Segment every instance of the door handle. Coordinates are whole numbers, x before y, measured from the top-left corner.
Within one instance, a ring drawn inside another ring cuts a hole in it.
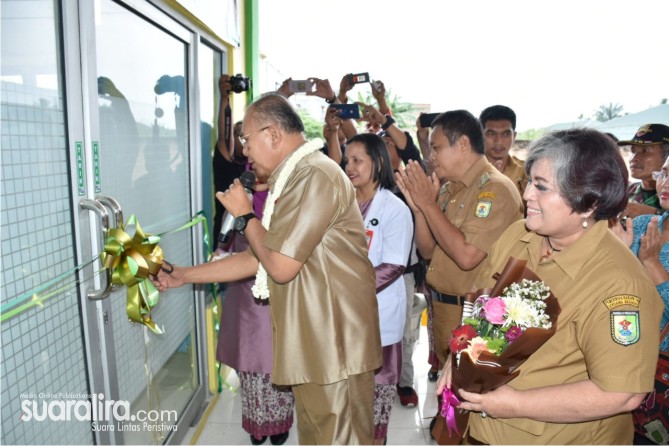
[[[124,221],[122,210],[120,203],[114,198],[110,196],[102,195],[97,195],[95,198],[96,201],[105,206],[111,210],[114,218],[112,225],[113,228],[119,228],[119,226],[123,227]],[[116,290],[122,286],[112,284],[111,290]]]
[[[104,241],[106,233],[109,228],[109,216],[107,210],[99,201],[85,198],[80,200],[80,207],[87,210],[90,210],[97,214],[100,219],[101,236],[100,239]],[[110,269],[106,267],[103,281],[106,281],[99,290],[95,290],[87,292],[87,297],[91,300],[101,300],[107,297],[111,293],[112,279],[112,273]]]
[[[113,227],[118,228],[119,226],[124,224],[122,209],[118,201],[114,198],[110,196],[99,195],[95,197],[98,202],[112,210],[114,217],[114,222]]]

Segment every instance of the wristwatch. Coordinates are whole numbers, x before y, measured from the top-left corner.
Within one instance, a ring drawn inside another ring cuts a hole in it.
[[[243,235],[249,221],[254,218],[258,218],[257,217],[253,212],[240,216],[235,219],[234,228],[238,232]]]
[[[386,130],[392,125],[396,122],[391,115],[386,114],[385,116],[386,120],[384,124],[381,126],[382,130]]]

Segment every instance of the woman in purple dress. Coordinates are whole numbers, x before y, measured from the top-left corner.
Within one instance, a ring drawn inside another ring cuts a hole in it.
[[[272,361],[272,330],[269,306],[254,299],[251,289],[256,278],[250,278],[242,281],[228,283],[224,296],[217,351],[217,359],[237,371],[241,385],[242,415],[242,428],[250,434],[252,444],[257,445],[264,443],[269,435],[272,444],[281,445],[287,440],[289,430],[293,423],[294,401],[290,387],[277,387],[271,383]],[[255,191],[253,201],[254,212],[260,219],[268,192],[266,184],[261,184]],[[245,251],[249,245],[246,237],[236,232],[226,252],[233,253]]]

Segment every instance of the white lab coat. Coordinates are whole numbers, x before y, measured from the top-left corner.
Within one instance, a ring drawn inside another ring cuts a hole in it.
[[[414,230],[410,210],[407,205],[387,189],[380,188],[374,196],[364,221],[368,245],[368,256],[374,267],[384,263],[406,266],[410,253]],[[406,290],[403,278],[401,274],[396,280],[377,294],[382,346],[392,345],[402,340],[405,320],[406,306]]]

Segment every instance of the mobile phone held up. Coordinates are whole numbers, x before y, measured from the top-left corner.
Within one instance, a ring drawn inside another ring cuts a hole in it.
[[[349,74],[349,80],[352,85],[356,84],[365,83],[369,82],[370,78],[369,73],[365,72],[363,73],[353,74]]]
[[[313,91],[313,87],[314,85],[313,81],[309,80],[290,80],[289,83],[289,88],[291,92],[296,93],[309,93]]]
[[[432,127],[432,123],[437,116],[441,114],[442,113],[425,113],[420,115],[419,121],[422,128],[428,128]]]
[[[337,115],[342,119],[356,119],[360,118],[360,110],[358,104],[334,104],[330,106],[336,110],[337,110]]]

